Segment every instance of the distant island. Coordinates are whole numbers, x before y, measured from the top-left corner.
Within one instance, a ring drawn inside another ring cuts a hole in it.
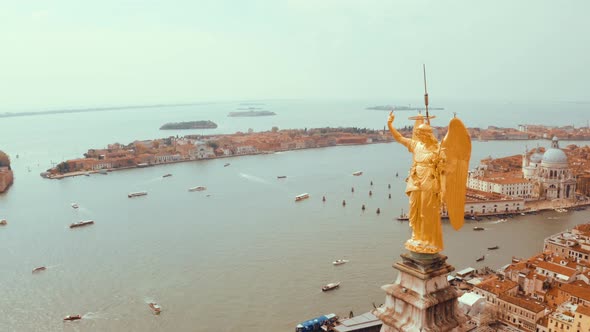
[[[161,126],[159,130],[165,130],[186,129],[213,129],[218,127],[217,124],[211,121],[188,121],[190,122],[167,123]]]
[[[249,110],[251,111],[235,112],[231,112],[227,115],[230,117],[246,117],[265,116],[272,116],[276,115],[276,113],[269,111],[259,111]]]
[[[425,107],[414,107],[410,105],[408,106],[385,105],[384,105],[379,105],[381,106],[374,106],[368,107],[365,109],[372,110],[377,110],[392,111],[390,110],[399,111],[421,111],[425,110]],[[429,110],[444,110],[444,108],[442,107],[430,107]]]

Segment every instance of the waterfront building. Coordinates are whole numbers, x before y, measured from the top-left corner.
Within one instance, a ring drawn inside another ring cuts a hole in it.
[[[506,214],[520,212],[524,209],[525,201],[523,198],[509,196],[497,193],[478,190],[468,188],[466,193],[465,210],[466,215]]]
[[[468,188],[515,197],[519,197],[528,200],[537,199],[575,201],[577,183],[576,178],[568,161],[568,157],[560,147],[558,139],[554,137],[550,147],[544,153],[538,148],[530,155],[527,150],[520,158],[520,163],[515,163],[517,156],[508,157],[495,160],[490,158],[482,160],[481,164],[470,173],[468,180]]]
[[[257,149],[255,147],[251,146],[237,146],[235,149],[235,154],[240,155],[257,153]]]
[[[180,154],[172,154],[164,152],[160,152],[155,155],[155,159],[154,161],[156,164],[173,162],[182,160],[182,158]]]
[[[194,145],[194,150],[189,153],[197,159],[202,159],[213,158],[216,156],[215,153],[214,148],[205,142],[201,141],[197,141]]]
[[[543,153],[538,150],[529,157],[526,152],[523,156],[523,166],[522,171],[525,179],[532,180],[535,184],[534,198],[575,200],[576,180],[569,165],[567,156],[564,151],[560,149],[558,137],[553,137],[551,147]]]

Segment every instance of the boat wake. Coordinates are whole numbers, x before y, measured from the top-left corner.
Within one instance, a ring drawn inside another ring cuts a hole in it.
[[[98,312],[89,312],[87,313],[82,315],[82,319],[88,319],[92,320],[101,319],[107,319],[106,314]]]
[[[269,181],[268,181],[256,176],[243,173],[239,173],[240,177],[244,178],[250,181],[255,182],[266,184],[270,184]]]

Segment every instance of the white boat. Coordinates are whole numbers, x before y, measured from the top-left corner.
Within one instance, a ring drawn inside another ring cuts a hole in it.
[[[299,201],[309,198],[309,194],[308,193],[305,193],[303,194],[298,195],[295,197],[295,201]]]
[[[79,222],[73,223],[68,227],[73,228],[89,225],[94,224],[94,221],[92,220],[84,220]]]
[[[0,225],[7,225],[7,223],[6,219],[0,219]]]
[[[159,315],[161,312],[161,306],[154,302],[151,302],[148,304],[150,308],[153,312],[154,314]]]
[[[77,203],[71,203],[72,208],[76,209],[80,207],[79,206]]]
[[[568,211],[567,209],[563,208],[556,208],[555,211],[559,213],[563,213]]]
[[[350,261],[349,260],[339,259],[335,261],[333,261],[333,265],[341,265],[346,263]]]
[[[202,186],[196,186],[198,187],[193,187],[188,189],[188,191],[192,192],[197,191],[203,191],[207,189],[206,187]]]
[[[144,196],[148,194],[146,191],[142,191],[140,192],[133,192],[128,194],[128,196],[129,198],[141,196]]]
[[[337,283],[331,283],[327,284],[322,287],[322,291],[327,291],[332,290],[340,286],[340,282],[335,282]]]
[[[353,172],[352,175],[357,176],[359,176],[363,174],[363,172],[361,171],[355,171],[357,172]]]

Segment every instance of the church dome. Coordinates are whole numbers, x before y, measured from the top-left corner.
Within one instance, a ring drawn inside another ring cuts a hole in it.
[[[567,164],[568,160],[566,155],[561,149],[555,148],[549,148],[544,154],[542,158],[542,162],[544,163],[559,164]]]

